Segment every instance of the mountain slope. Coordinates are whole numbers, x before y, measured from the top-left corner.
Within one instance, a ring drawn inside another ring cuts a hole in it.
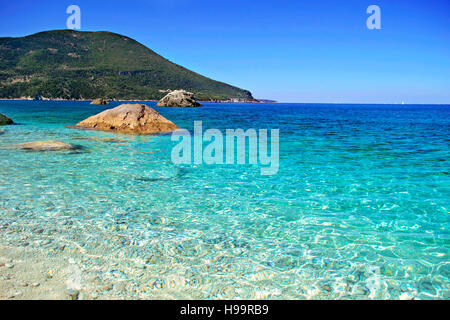
[[[212,99],[226,100],[231,98],[253,100],[250,92],[224,83],[212,80],[173,63],[162,57],[133,39],[109,32],[82,32],[70,30],[56,30],[43,32],[20,38],[0,38],[0,98],[15,98],[39,95],[51,98],[78,99],[91,99],[99,97],[110,99],[159,99],[165,94],[159,90],[176,89],[183,89],[193,92],[197,99],[205,100]]]

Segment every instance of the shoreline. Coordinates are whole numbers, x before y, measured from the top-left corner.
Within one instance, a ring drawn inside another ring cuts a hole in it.
[[[272,100],[243,101],[211,101],[197,100],[198,102],[203,103],[248,103],[271,104],[291,104],[314,105],[379,105],[412,106],[449,106],[450,102],[448,103],[407,103],[403,104],[399,103],[372,103],[362,102],[358,103],[354,102],[294,102],[283,102]],[[94,99],[46,99],[38,100],[22,98],[0,98],[0,101],[63,101],[86,102],[90,102]],[[160,101],[155,99],[147,100],[135,100],[137,99],[129,100],[119,100],[106,100],[112,102],[156,102]]]
[[[23,98],[0,98],[0,101],[63,101],[86,102],[90,102],[95,99],[64,99],[56,98],[52,99],[46,98],[41,99]],[[278,103],[277,101],[271,100],[259,100],[254,100],[233,101],[227,100],[217,100],[213,101],[209,100],[197,100],[198,102],[203,103]],[[144,99],[104,99],[110,102],[139,102],[143,101],[150,102],[157,102],[160,100],[152,99],[148,99],[150,100]]]

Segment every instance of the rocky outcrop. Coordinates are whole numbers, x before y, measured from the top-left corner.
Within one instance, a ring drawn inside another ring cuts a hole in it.
[[[109,103],[108,101],[102,98],[97,98],[99,99],[95,99],[89,104],[96,105],[108,105]]]
[[[158,102],[156,106],[159,107],[197,107],[202,106],[197,102],[195,101],[194,94],[190,92],[188,92],[184,90],[175,90],[169,93]]]
[[[0,114],[0,125],[7,125],[15,123],[13,121],[13,120],[6,116],[2,114]]]
[[[33,142],[28,142],[15,145],[15,148],[24,150],[37,151],[54,151],[69,150],[73,150],[77,148],[72,144],[59,141],[31,141]]]
[[[78,123],[74,128],[108,131],[131,134],[153,134],[161,132],[170,132],[179,128],[172,122],[160,115],[157,111],[142,104],[123,104],[112,109],[108,109],[96,115],[90,117]]]

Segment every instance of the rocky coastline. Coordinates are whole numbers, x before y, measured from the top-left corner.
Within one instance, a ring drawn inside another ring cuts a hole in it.
[[[263,99],[265,100],[252,99],[252,100],[233,98],[225,100],[213,99],[205,100],[199,99],[198,102],[203,103],[278,103],[274,100],[269,100]],[[94,100],[94,98],[84,99],[68,99],[56,97],[57,98],[51,97],[42,97],[41,101],[65,101],[86,102],[90,102]],[[143,101],[150,102],[157,102],[160,100],[154,99],[119,99],[109,98],[108,101],[111,102],[139,102]],[[20,98],[0,98],[0,101],[37,101],[31,97],[22,97]]]

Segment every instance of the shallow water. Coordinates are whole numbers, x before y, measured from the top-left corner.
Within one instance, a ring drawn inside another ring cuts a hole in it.
[[[201,109],[155,108],[180,127],[192,130],[194,120],[203,120],[203,129],[280,128],[280,167],[277,175],[261,176],[259,165],[174,165],[169,155],[174,144],[168,136],[133,136],[65,128],[91,115],[119,104],[115,102],[108,106],[92,106],[85,102],[19,101],[0,101],[0,111],[13,119],[18,125],[4,127],[0,139],[0,245],[34,248],[51,255],[62,243],[67,247],[62,252],[80,262],[86,256],[83,272],[88,276],[95,272],[111,281],[125,280],[138,289],[125,297],[278,299],[450,299],[449,229],[450,195],[450,106],[266,104],[206,104]],[[35,140],[60,140],[81,146],[74,152],[27,152],[8,148],[14,144]],[[88,280],[83,273],[82,288]]]

